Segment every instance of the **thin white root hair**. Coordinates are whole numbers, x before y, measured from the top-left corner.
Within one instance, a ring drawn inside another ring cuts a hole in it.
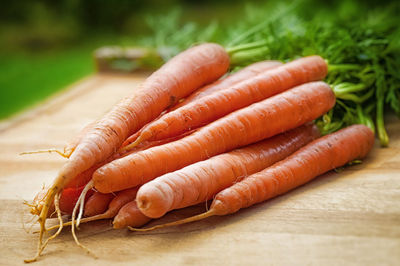
[[[75,243],[89,254],[96,258],[97,258],[97,256],[85,246],[79,242],[75,231],[76,215],[78,209],[84,202],[85,196],[88,190],[92,187],[93,187],[93,180],[91,180],[85,187],[78,199],[78,200],[73,210],[71,220],[71,232],[74,239]],[[82,200],[83,197],[83,202]]]
[[[82,218],[84,210],[84,203],[86,195],[91,188],[93,188],[93,181],[91,180],[85,187],[82,192],[78,200],[79,202],[80,207],[77,219],[76,226],[78,228],[80,224],[80,222]]]
[[[89,217],[84,217],[86,218],[81,219],[80,223],[85,223],[98,220],[104,219],[108,219],[112,218],[108,212],[106,212],[104,213]],[[46,229],[49,231],[51,231],[58,228],[59,226],[60,225],[55,225]],[[72,221],[71,221],[63,223],[63,226],[68,226],[72,225]],[[36,231],[32,233],[39,233],[39,231]],[[76,225],[76,220],[75,223]]]

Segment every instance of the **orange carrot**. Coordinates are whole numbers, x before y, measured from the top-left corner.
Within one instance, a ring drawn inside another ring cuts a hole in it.
[[[267,60],[252,64],[240,70],[239,71],[224,78],[207,85],[202,88],[195,91],[188,97],[184,99],[184,101],[179,102],[167,110],[166,113],[173,111],[185,105],[203,97],[211,94],[217,91],[223,90],[229,88],[234,85],[244,80],[249,79],[255,76],[260,73],[277,67],[283,65],[281,62],[272,60]],[[141,133],[142,129],[137,132],[129,137],[122,145],[123,147],[128,145],[135,141]],[[123,150],[127,150],[131,148],[128,147],[127,148],[123,148]],[[154,120],[158,120],[162,115],[159,117]],[[146,126],[143,127],[146,128]]]
[[[138,134],[140,131],[132,135],[123,143],[122,147],[118,152],[121,156],[125,156],[129,154],[147,149],[152,147],[161,145],[178,140],[193,133],[196,129],[192,130],[190,130],[182,134],[160,140],[146,141],[144,141],[132,148],[126,147],[137,139]]]
[[[363,125],[354,125],[341,130],[313,141],[285,159],[264,170],[245,178],[241,181],[222,191],[216,195],[209,210],[205,213],[182,220],[167,224],[157,226],[142,230],[150,230],[167,226],[176,225],[199,220],[210,216],[231,214],[239,210],[282,194],[306,183],[318,176],[328,171],[341,166],[356,159],[360,159],[365,157],[373,146],[374,140],[374,133],[367,127]],[[133,229],[141,231],[140,229]]]
[[[229,88],[214,93],[187,104],[176,110],[165,114],[159,119],[145,126],[141,131],[139,136],[134,142],[123,149],[128,149],[145,140],[155,140],[162,139],[181,134],[185,131],[199,127],[209,123],[234,111],[264,99],[298,85],[308,82],[323,79],[327,73],[327,64],[320,56],[311,56],[303,58],[294,61],[267,71],[262,72],[250,79],[245,80]]]
[[[116,153],[101,163],[96,164],[87,170],[79,174],[70,182],[63,188],[76,188],[84,186],[89,182],[92,178],[93,173],[100,167],[113,160],[121,158],[130,154],[144,150],[152,147],[157,146],[177,140],[182,138],[194,132],[194,129],[178,136],[173,137],[161,140],[153,141],[146,141],[137,146],[133,149],[126,151],[120,150],[120,152]],[[43,191],[36,197],[44,196]],[[63,200],[61,196],[60,202]],[[125,147],[124,143],[122,146]]]
[[[236,73],[230,75],[225,78],[218,80],[211,84],[207,85],[202,88],[197,90],[188,97],[183,101],[176,104],[172,107],[167,110],[166,113],[173,111],[185,105],[203,97],[211,94],[217,91],[227,89],[236,84],[244,80],[252,78],[258,74],[277,67],[283,65],[281,62],[277,61],[270,60],[266,60],[252,64],[242,69]],[[143,129],[143,128],[137,132],[129,137],[123,144],[122,150],[129,150],[133,148],[128,145],[135,141],[138,137]],[[162,117],[162,115],[153,121],[154,122]],[[146,128],[147,125],[143,127]]]
[[[251,176],[238,183],[217,195],[213,204],[215,209],[220,209],[219,213],[224,214],[232,213],[244,208],[284,193],[303,184],[328,171],[341,166],[356,159],[361,159],[365,157],[372,148],[374,141],[374,135],[370,128],[363,125],[354,125],[316,140],[301,149],[288,158],[261,172]],[[230,206],[224,206],[227,202],[232,202]],[[247,187],[249,194],[245,194],[245,187]],[[260,190],[256,188],[260,186],[266,190]],[[236,198],[242,195],[241,199]]]
[[[180,140],[132,154],[120,159],[115,160],[97,169],[93,175],[93,182],[96,189],[103,193],[113,192],[143,184],[163,174],[177,170],[188,165],[227,151],[256,142],[294,128],[319,117],[333,107],[335,100],[334,93],[328,85],[322,82],[313,82],[299,86],[275,96],[232,113],[202,128],[190,135]]]
[[[166,174],[151,181],[145,184],[139,189],[136,200],[141,212],[145,215],[152,218],[159,218],[169,211],[175,209],[194,205],[210,199],[220,191],[239,181],[246,176],[260,171],[278,161],[283,159],[309,142],[319,136],[319,131],[315,125],[309,124],[249,146],[216,156],[204,161],[199,162],[188,166],[180,170]]]
[[[96,169],[97,169],[103,165],[107,162],[112,161],[109,159],[104,162],[100,163],[98,163],[94,165],[88,169],[76,175],[69,183],[64,186],[64,189],[69,188],[75,188],[79,187],[84,186],[91,180],[92,176]]]
[[[87,217],[101,214],[105,212],[106,211],[109,204],[113,199],[115,195],[111,193],[104,194],[99,192],[95,192],[94,194],[89,197],[85,205],[84,215]]]
[[[137,206],[136,201],[131,201],[123,206],[115,217],[113,221],[113,227],[116,229],[124,228],[128,226],[137,227],[142,226],[151,220],[152,219],[146,216],[141,212]]]
[[[172,111],[177,109],[185,105],[194,101],[217,91],[223,90],[228,88],[242,81],[250,79],[259,74],[266,71],[277,67],[283,65],[281,62],[277,61],[270,60],[266,60],[252,64],[242,69],[237,72],[206,86],[195,91],[189,97],[185,98],[182,102],[178,103],[169,109],[167,111]]]
[[[69,158],[70,156],[74,151],[76,147],[88,132],[92,129],[96,122],[96,121],[89,123],[79,131],[79,133],[67,143],[64,147],[64,152],[63,150],[64,156],[64,157]]]
[[[85,184],[83,186],[71,188],[67,188],[63,190],[60,196],[59,202],[59,206],[61,213],[66,214],[71,214],[74,207],[79,197],[82,192]],[[36,215],[37,211],[34,206],[38,206],[44,199],[49,188],[44,187],[35,197],[32,204],[25,203],[31,207],[31,213]],[[49,208],[48,216],[46,217],[51,217],[55,212],[55,207],[53,203]],[[92,196],[93,191],[89,191],[85,198]]]
[[[80,186],[82,187],[74,188],[67,188],[62,191],[59,204],[60,204],[60,210],[65,214],[72,214],[72,211],[78,199],[84,188],[84,186]],[[87,199],[92,195],[93,191],[94,190],[90,190],[86,195],[86,199]]]
[[[115,197],[112,199],[108,206],[108,209],[103,213],[95,215],[81,219],[80,223],[84,223],[103,219],[109,219],[115,217],[120,209],[126,204],[134,200],[135,200],[138,189],[137,187],[125,190],[116,193]],[[72,220],[68,222],[64,223],[63,226],[67,226],[72,224]],[[60,227],[58,226],[59,225],[48,228],[49,231]]]
[[[36,207],[40,212],[39,218],[40,228],[38,251],[35,257],[25,262],[31,262],[36,260],[48,242],[42,243],[45,230],[45,222],[49,208],[56,195],[79,174],[96,164],[101,162],[108,158],[118,149],[126,138],[147,123],[158,116],[161,112],[196,89],[217,79],[226,72],[229,66],[229,57],[224,48],[216,44],[202,44],[185,51],[173,58],[150,76],[132,96],[125,98],[91,128],[79,141],[68,160],[63,166],[46,195],[43,205]],[[48,239],[54,239],[54,235]]]

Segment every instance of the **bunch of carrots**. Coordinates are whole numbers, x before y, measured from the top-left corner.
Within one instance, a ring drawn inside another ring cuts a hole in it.
[[[284,64],[277,61],[264,61],[253,64],[233,74],[227,75],[231,58],[224,48],[217,44],[205,43],[184,51],[170,60],[154,73],[129,97],[124,99],[102,118],[88,125],[60,153],[68,159],[51,186],[38,194],[31,205],[31,213],[38,216],[40,227],[38,251],[35,257],[25,261],[30,263],[38,258],[50,240],[55,238],[65,226],[71,225],[73,236],[77,244],[89,251],[77,239],[75,229],[80,223],[103,219],[113,219],[114,228],[128,227],[132,230],[147,230],[194,221],[214,215],[226,215],[281,194],[305,183],[317,176],[354,160],[364,158],[373,145],[375,134],[365,125],[354,125],[323,137],[312,121],[328,112],[335,105],[335,94],[329,85],[321,81],[326,77],[328,70],[327,62],[319,56],[304,57]],[[155,218],[159,218],[171,210],[193,205],[212,199],[211,208],[205,213],[169,224],[143,229],[138,228]],[[56,214],[60,224],[46,229],[46,219]],[[44,241],[44,234],[52,229],[57,231]],[[64,223],[62,214],[70,214],[71,220]]]

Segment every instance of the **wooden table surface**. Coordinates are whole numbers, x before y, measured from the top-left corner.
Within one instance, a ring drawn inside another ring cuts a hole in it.
[[[90,265],[188,265],[348,265],[400,265],[400,121],[393,117],[388,122],[388,131],[391,139],[390,148],[375,147],[363,164],[350,167],[339,173],[331,172],[285,195],[225,217],[214,217],[199,222],[147,233],[134,233],[123,230],[112,230],[109,220],[81,226],[78,236],[99,258],[94,260],[74,244],[69,229],[65,231],[48,246],[37,265],[73,264]],[[43,184],[49,184],[65,159],[55,154],[18,155],[20,152],[62,146],[87,123],[99,117],[123,96],[129,94],[143,80],[143,76],[96,75],[82,80],[36,108],[0,124],[0,265],[23,264],[23,259],[31,256],[36,252],[37,234],[27,233],[30,225],[26,207],[22,204],[23,200],[31,200]],[[171,212],[159,221],[153,223],[169,221],[204,211],[204,205]],[[35,231],[38,227],[34,225],[30,231]]]

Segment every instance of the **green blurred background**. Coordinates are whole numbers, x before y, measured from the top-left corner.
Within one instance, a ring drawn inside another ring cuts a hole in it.
[[[198,21],[201,25],[213,20],[227,21],[234,18],[240,11],[244,4],[239,1],[202,1],[201,5],[194,1],[186,1],[172,0],[162,1],[152,0],[148,1],[130,0],[113,1],[91,0],[82,1],[76,0],[63,0],[59,1],[45,0],[37,1],[21,0],[19,1],[6,1],[0,10],[0,119],[6,118],[14,113],[34,104],[82,77],[94,72],[92,53],[94,49],[104,45],[132,45],[143,39],[152,32],[147,23],[149,17],[162,15],[174,11],[178,6],[182,11],[182,24],[186,20]]]
[[[92,56],[94,49],[106,45],[119,45],[126,46],[139,44],[153,46],[160,42],[164,42],[167,37],[177,24],[182,25],[182,32],[187,31],[188,40],[182,40],[183,33],[174,37],[176,42],[185,43],[206,40],[223,42],[224,28],[242,20],[246,10],[251,5],[255,11],[261,5],[266,18],[272,15],[268,7],[287,5],[293,1],[250,1],[226,0],[222,1],[156,0],[145,1],[133,0],[108,1],[96,0],[62,0],[58,1],[46,0],[34,1],[26,0],[4,2],[0,11],[0,119],[4,119],[38,102],[75,81],[95,71]],[[389,3],[382,1],[309,1],[301,7],[305,19],[312,18],[315,13],[333,10],[343,16],[351,16],[351,11],[357,11],[359,5],[370,8]],[[205,36],[196,36],[196,29],[210,27]],[[156,18],[171,16],[164,21]]]

